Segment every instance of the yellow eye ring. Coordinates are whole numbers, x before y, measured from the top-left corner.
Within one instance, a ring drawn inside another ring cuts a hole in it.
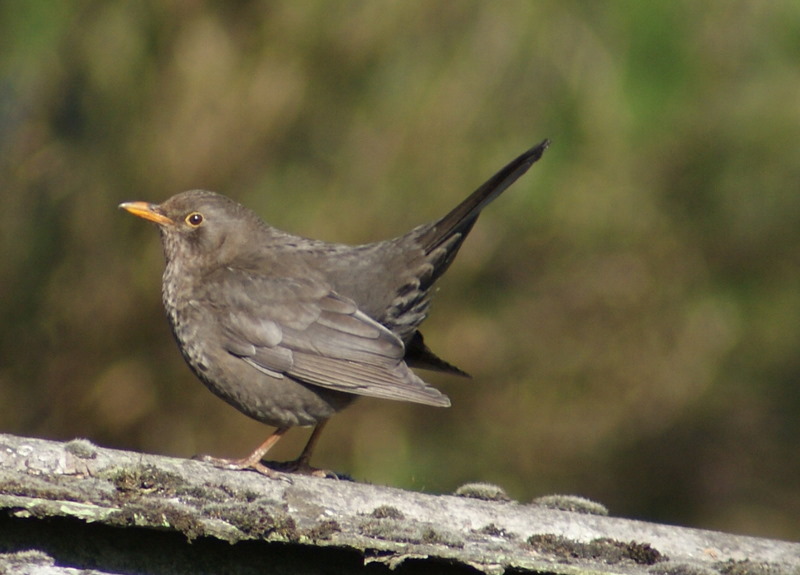
[[[198,212],[193,212],[186,216],[185,221],[188,225],[192,227],[196,227],[200,226],[203,222],[204,218],[202,214]]]

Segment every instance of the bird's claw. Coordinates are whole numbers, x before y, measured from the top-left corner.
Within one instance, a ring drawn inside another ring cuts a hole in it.
[[[293,474],[310,476],[319,478],[336,479],[342,479],[343,477],[336,473],[330,470],[317,468],[309,465],[308,461],[301,458],[296,460],[284,462],[270,462],[273,467],[281,472]]]
[[[231,459],[219,458],[207,455],[194,456],[193,459],[209,463],[217,468],[229,470],[252,470],[257,472],[272,479],[280,480],[292,484],[293,482],[289,476],[284,472],[279,472],[268,467],[259,461],[253,462],[247,458],[241,459]]]

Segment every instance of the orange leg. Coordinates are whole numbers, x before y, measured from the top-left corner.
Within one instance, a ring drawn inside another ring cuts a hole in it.
[[[272,434],[257,448],[249,455],[240,459],[228,459],[205,456],[201,457],[202,460],[211,463],[219,468],[240,470],[245,469],[252,469],[272,478],[279,478],[278,474],[261,463],[262,459],[266,454],[290,428],[286,427],[279,428]]]
[[[293,471],[301,473],[311,474],[315,474],[315,472],[320,471],[310,466],[309,462],[320,436],[328,420],[324,420],[316,425],[305,446],[299,457],[293,462],[291,462]]]
[[[274,445],[290,428],[279,428],[271,435],[256,449],[249,455],[240,459],[228,459],[203,456],[199,458],[221,468],[239,470],[252,469],[272,478],[279,478],[278,473],[261,462],[263,458]],[[278,469],[285,472],[309,475],[320,477],[338,477],[335,473],[310,466],[309,462],[321,434],[328,420],[324,420],[316,425],[303,450],[297,459],[283,463],[273,465]]]
[[[309,464],[313,451],[328,420],[324,420],[317,424],[312,433],[302,452],[298,458],[294,460],[279,464],[277,468],[285,472],[316,476],[317,477],[340,478],[337,474],[331,471],[315,468]]]

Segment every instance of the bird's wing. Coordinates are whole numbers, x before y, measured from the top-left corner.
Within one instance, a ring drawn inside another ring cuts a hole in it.
[[[405,351],[402,341],[389,330],[360,311],[354,302],[335,293],[324,282],[267,276],[224,268],[212,282],[216,285],[222,284],[222,289],[215,290],[215,304],[222,319],[220,326],[226,350],[261,371],[273,376],[287,376],[306,383],[353,394],[442,406],[450,405],[448,398],[416,376],[403,361]]]

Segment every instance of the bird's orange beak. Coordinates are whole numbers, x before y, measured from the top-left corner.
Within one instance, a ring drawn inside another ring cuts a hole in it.
[[[136,202],[125,202],[119,205],[118,207],[127,211],[138,217],[160,224],[174,224],[174,221],[158,211],[157,205],[139,201]]]

